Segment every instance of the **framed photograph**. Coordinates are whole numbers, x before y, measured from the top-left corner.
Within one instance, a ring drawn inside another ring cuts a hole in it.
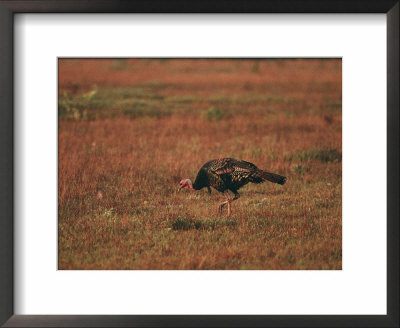
[[[189,4],[181,2],[95,1],[84,3],[65,1],[0,1],[1,40],[1,211],[0,323],[6,327],[28,326],[271,326],[399,326],[398,290],[399,102],[398,89],[399,1],[306,2],[290,0],[281,2],[242,2]]]
[[[342,58],[232,58],[58,58],[58,270],[342,270],[342,144]]]

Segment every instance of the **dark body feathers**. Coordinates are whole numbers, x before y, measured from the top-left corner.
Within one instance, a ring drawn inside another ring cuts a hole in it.
[[[199,190],[205,187],[212,187],[221,192],[229,190],[236,194],[238,189],[250,182],[255,183],[261,183],[267,180],[279,184],[284,184],[286,180],[286,177],[264,171],[259,169],[254,164],[242,160],[238,160],[231,158],[222,158],[220,159],[212,160],[204,164],[199,171],[193,185],[194,189]]]

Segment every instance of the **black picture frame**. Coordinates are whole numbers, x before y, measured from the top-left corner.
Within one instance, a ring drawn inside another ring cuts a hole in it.
[[[0,0],[0,195],[0,323],[6,327],[119,327],[160,326],[193,327],[197,326],[298,327],[399,327],[399,145],[399,0],[219,0],[188,1],[182,0],[98,0],[86,1],[66,0],[12,1]],[[196,315],[192,316],[166,315],[120,315],[116,316],[100,315],[14,315],[13,281],[14,273],[13,268],[14,162],[13,158],[14,150],[13,73],[13,40],[14,16],[18,13],[385,13],[387,17],[387,247],[387,315],[295,315],[289,316],[271,315],[239,316],[218,315],[208,316]]]

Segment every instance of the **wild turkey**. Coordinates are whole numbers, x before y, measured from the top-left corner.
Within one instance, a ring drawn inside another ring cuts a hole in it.
[[[200,169],[194,183],[189,179],[184,179],[180,181],[179,186],[181,188],[199,190],[207,186],[209,192],[211,192],[210,186],[214,188],[218,191],[224,193],[227,200],[219,204],[218,211],[220,214],[224,206],[228,203],[228,211],[227,216],[229,217],[231,213],[231,202],[238,199],[240,196],[237,191],[243,186],[250,182],[255,183],[260,183],[267,181],[283,185],[286,181],[286,177],[276,174],[267,172],[257,168],[257,166],[249,162],[238,160],[231,158],[222,158],[220,159],[212,160],[204,164]],[[235,194],[233,198],[230,197],[229,190]]]

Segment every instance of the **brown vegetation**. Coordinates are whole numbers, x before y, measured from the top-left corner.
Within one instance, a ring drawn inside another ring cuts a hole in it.
[[[342,252],[341,197],[341,60],[221,60],[109,59],[96,60],[62,59],[59,63],[59,176],[58,182],[59,216],[59,269],[341,269]],[[211,196],[206,190],[178,192],[178,183],[183,178],[194,178],[199,168],[209,159],[231,157],[251,161],[260,168],[287,176],[289,181],[283,186],[266,183],[259,185],[248,185],[241,189],[241,198],[233,204],[233,215],[227,219],[218,215],[216,209],[223,196],[214,190]]]

